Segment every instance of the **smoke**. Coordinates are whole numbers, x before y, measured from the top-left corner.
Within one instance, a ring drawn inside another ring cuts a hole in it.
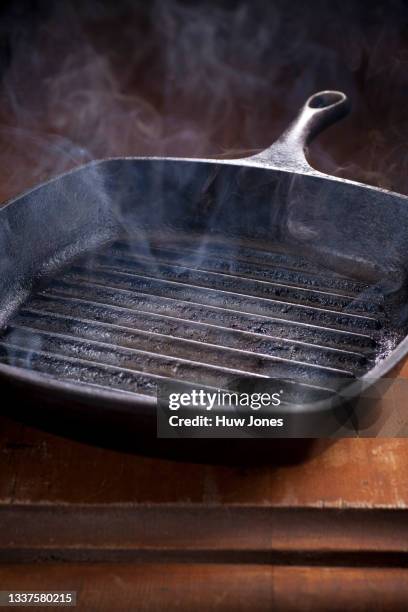
[[[408,164],[405,146],[408,123],[406,100],[408,73],[407,9],[402,1],[360,3],[340,1],[256,1],[116,0],[16,1],[0,8],[0,201],[10,197],[49,178],[94,159],[127,156],[244,157],[268,147],[282,133],[309,95],[323,89],[344,90],[352,100],[353,115],[321,136],[310,148],[309,159],[316,169],[408,193]],[[137,166],[131,175],[113,164],[115,192],[97,165],[53,185],[19,218],[18,207],[10,212],[11,223],[0,228],[1,298],[4,324],[31,292],[32,275],[50,275],[84,250],[91,251],[131,226],[131,241],[103,254],[90,255],[82,273],[62,276],[62,296],[69,297],[70,275],[91,301],[101,299],[97,291],[107,292],[112,326],[140,325],[158,336],[168,334],[173,345],[147,342],[142,349],[128,329],[121,337],[122,347],[112,332],[89,336],[105,315],[102,306],[85,312],[97,325],[81,320],[58,328],[58,313],[46,312],[47,295],[36,296],[57,333],[55,341],[23,311],[9,327],[0,360],[71,379],[147,391],[142,371],[181,378],[198,372],[171,359],[180,355],[172,334],[181,342],[204,338],[199,317],[211,328],[205,332],[218,347],[225,347],[224,323],[240,336],[240,324],[254,336],[280,334],[284,340],[255,344],[255,349],[303,359],[297,336],[291,338],[286,325],[271,327],[266,315],[296,312],[301,326],[327,324],[330,343],[330,325],[347,325],[337,317],[336,307],[349,324],[371,326],[366,310],[373,299],[375,317],[379,287],[386,297],[400,289],[389,275],[373,288],[334,276],[332,285],[323,276],[324,291],[314,290],[313,275],[306,272],[302,299],[310,300],[312,315],[298,309],[297,279],[302,278],[302,261],[296,259],[295,270],[279,271],[281,253],[269,253],[269,243],[280,240],[281,225],[295,244],[298,256],[303,245],[311,260],[344,272],[365,281],[368,271],[360,252],[365,250],[369,264],[385,258],[359,220],[370,217],[372,202],[359,202],[358,210],[337,207],[336,187],[321,193],[311,181],[302,186],[277,182],[258,169],[236,173],[236,167],[210,170],[158,162],[148,169]],[[270,260],[263,272],[255,261],[239,261],[235,248],[214,240],[218,224],[245,237],[248,229],[268,244],[263,257]],[[166,214],[192,231],[206,224],[204,235],[189,244],[187,235],[182,258],[173,252],[179,245],[151,243],[143,221],[168,227]],[[397,227],[387,252],[405,252],[404,224],[397,218],[388,224],[384,207],[370,227],[383,239],[385,228]],[[81,287],[89,271],[108,281],[116,264],[124,269],[116,288]],[[282,299],[283,310],[253,305],[256,296]],[[383,335],[380,360],[387,356],[401,336]],[[112,372],[103,379],[99,365],[134,368],[134,374]],[[126,320],[122,311],[136,310],[140,298],[142,318]],[[402,303],[395,326],[407,326],[407,307]],[[147,348],[153,352],[146,363],[134,353]],[[195,281],[190,298],[182,285],[193,277]],[[141,295],[127,290],[131,274]],[[206,292],[206,276],[220,292]],[[307,361],[299,372],[314,377]],[[93,367],[81,371],[81,359],[88,359]],[[240,294],[241,273],[249,295]],[[126,350],[134,342],[133,366]],[[155,317],[164,311],[167,328]],[[321,341],[313,335],[302,337],[311,343]],[[164,348],[170,350],[170,361],[163,361]],[[80,337],[77,344],[68,338],[71,333]],[[345,209],[349,222],[342,228]],[[382,268],[374,269],[373,280]]]
[[[282,2],[188,2],[180,0],[159,0],[149,3],[126,1],[113,3],[104,1],[24,2],[20,0],[4,7],[1,22],[2,76],[0,86],[0,175],[2,200],[65,170],[95,158],[127,155],[238,156],[267,147],[281,132],[308,96],[321,88],[343,89],[352,98],[353,116],[324,135],[310,148],[311,164],[324,171],[408,193],[408,180],[405,136],[408,132],[408,115],[404,104],[408,83],[407,7],[404,2]]]

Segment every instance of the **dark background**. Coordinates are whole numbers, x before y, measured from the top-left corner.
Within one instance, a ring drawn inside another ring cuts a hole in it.
[[[288,1],[190,2],[180,0],[138,1],[98,1],[22,2],[3,3],[0,16],[1,57],[0,110],[0,180],[5,198],[75,165],[97,157],[124,155],[237,156],[266,147],[279,135],[308,96],[319,90],[329,88],[344,90],[352,100],[352,115],[329,131],[311,147],[310,160],[318,169],[408,194],[406,138],[408,126],[408,4],[402,1]]]

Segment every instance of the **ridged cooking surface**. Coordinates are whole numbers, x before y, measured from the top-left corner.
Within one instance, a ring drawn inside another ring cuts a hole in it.
[[[12,320],[0,342],[0,357],[3,362],[39,371],[56,378],[155,396],[158,379],[176,379],[221,388],[238,376],[276,377],[298,381],[312,389],[333,389],[372,368],[388,334],[385,300],[378,289],[332,273],[301,258],[279,252],[269,252],[231,243],[201,242],[183,237],[180,241],[162,239],[146,244],[118,242],[76,263],[35,294]]]

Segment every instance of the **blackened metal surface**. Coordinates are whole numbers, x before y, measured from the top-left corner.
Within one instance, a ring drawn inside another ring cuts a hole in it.
[[[167,239],[151,237],[143,243],[119,240],[75,261],[33,295],[11,320],[0,342],[0,357],[3,363],[40,372],[60,380],[73,381],[140,395],[155,396],[158,381],[165,379],[179,380],[224,389],[239,376],[274,377],[293,382],[292,398],[300,402],[303,391],[309,401],[311,389],[319,398],[369,371],[385,350],[389,350],[401,338],[392,323],[393,302],[389,303],[378,287],[351,279],[281,250],[267,251],[230,240],[206,239],[205,253],[199,257],[202,236],[176,236],[172,233]]]

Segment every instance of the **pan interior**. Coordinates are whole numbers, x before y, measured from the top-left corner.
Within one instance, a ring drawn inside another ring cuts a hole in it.
[[[60,380],[155,397],[158,382],[164,379],[179,380],[224,389],[237,377],[246,376],[283,379],[288,382],[294,402],[320,398],[367,372],[393,349],[405,333],[393,324],[394,297],[391,301],[378,285],[353,279],[277,245],[267,249],[248,240],[182,231],[155,232],[142,236],[126,234],[78,258],[38,287],[10,321],[0,340],[0,361],[7,364],[33,370]]]

